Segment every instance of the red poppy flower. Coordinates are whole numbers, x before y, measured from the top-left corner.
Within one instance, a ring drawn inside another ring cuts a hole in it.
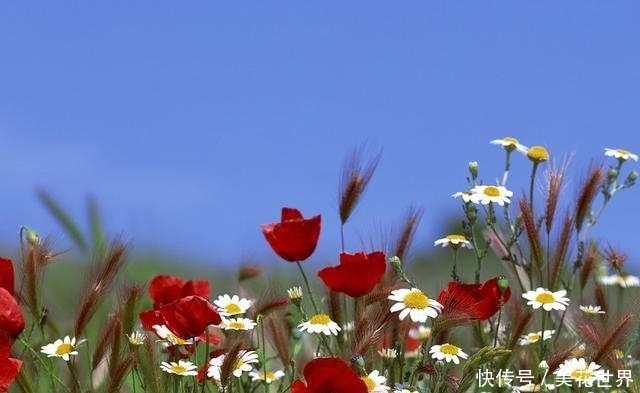
[[[317,215],[309,219],[304,219],[301,213],[297,209],[289,208],[283,208],[282,211],[281,223],[262,224],[261,228],[265,238],[275,253],[285,260],[291,262],[303,261],[310,257],[315,250],[319,238],[321,223],[321,216]]]
[[[5,333],[0,333],[0,392],[6,392],[17,376],[20,370],[22,364],[22,360],[15,359],[10,357],[10,350],[12,343],[11,338]]]
[[[22,331],[24,329],[25,323],[21,310],[15,299],[9,291],[4,288],[0,288],[0,333],[3,331],[9,334],[13,338],[17,337]]]
[[[337,266],[324,268],[317,273],[327,287],[334,291],[347,294],[352,297],[358,297],[369,293],[378,283],[384,274],[386,269],[386,261],[384,253],[378,251],[368,254],[361,252],[354,254],[340,253],[340,264]]]
[[[149,294],[154,302],[154,308],[157,309],[163,305],[187,296],[196,295],[209,299],[210,290],[209,281],[202,279],[186,281],[178,277],[167,275],[157,275],[149,282]]]
[[[0,288],[6,289],[12,296],[14,293],[14,272],[13,265],[11,260],[0,257]]]
[[[301,380],[296,380],[291,387],[291,393],[367,393],[367,387],[364,381],[344,362],[337,358],[318,358],[309,362],[304,369],[304,375],[306,382],[306,386]]]
[[[511,295],[511,291],[508,287],[503,291],[498,284],[498,278],[495,277],[482,284],[464,284],[456,282],[449,282],[447,286],[438,296],[438,300],[443,306],[443,314],[455,315],[461,317],[469,318],[473,320],[486,320],[495,314],[509,299]]]
[[[140,318],[144,327],[149,330],[153,330],[153,325],[164,325],[173,333],[178,337],[186,340],[192,338],[202,335],[208,325],[219,325],[222,320],[215,307],[206,299],[200,296],[187,296],[164,305],[156,310],[150,310],[140,314]]]

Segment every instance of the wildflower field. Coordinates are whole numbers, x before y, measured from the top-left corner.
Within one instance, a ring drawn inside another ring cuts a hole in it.
[[[456,230],[426,242],[448,249],[448,258],[420,269],[424,278],[446,270],[448,284],[437,288],[417,285],[408,254],[423,211],[410,208],[396,236],[378,248],[362,250],[342,242],[333,264],[315,270],[310,264],[323,229],[322,212],[301,212],[294,207],[273,206],[274,215],[254,224],[268,247],[282,260],[279,281],[267,284],[259,266],[244,266],[229,276],[230,292],[214,293],[211,282],[199,275],[176,275],[151,266],[148,279],[137,283],[123,278],[129,244],[104,236],[95,218],[91,240],[81,234],[53,199],[42,198],[78,247],[95,262],[89,266],[71,266],[77,298],[68,298],[69,317],[47,312],[62,290],[47,279],[50,270],[67,262],[45,237],[26,227],[20,230],[20,260],[0,259],[0,392],[181,392],[290,393],[565,392],[640,392],[640,334],[638,294],[640,279],[627,270],[625,250],[617,250],[604,239],[592,240],[591,230],[619,192],[635,185],[638,156],[624,149],[607,149],[586,169],[560,163],[542,146],[526,147],[511,137],[490,141],[505,157],[504,172],[484,174],[478,162],[460,163],[468,166],[467,187],[441,196],[460,206]],[[365,191],[379,163],[379,155],[368,160],[356,151],[344,164],[337,209],[342,231],[359,203],[366,203]],[[514,176],[528,181],[528,192],[519,195],[509,188]],[[510,173],[511,160],[528,160],[531,170],[527,173]],[[567,177],[580,180],[575,192],[566,191]]]

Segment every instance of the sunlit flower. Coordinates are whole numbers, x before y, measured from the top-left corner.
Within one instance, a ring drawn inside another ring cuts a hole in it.
[[[503,186],[489,186],[483,185],[481,186],[477,186],[471,189],[471,194],[470,199],[473,203],[485,205],[491,203],[496,203],[501,206],[503,206],[510,203],[510,198],[514,193]]]
[[[459,358],[467,359],[469,355],[464,352],[458,347],[448,343],[440,345],[434,345],[430,348],[429,353],[432,354],[432,358],[439,360],[445,360],[447,363],[452,362],[459,365],[460,361]]]
[[[85,341],[82,340],[76,344],[76,337],[65,336],[63,340],[61,339],[56,340],[55,342],[41,347],[41,352],[45,354],[49,357],[60,357],[64,359],[62,360],[69,361],[70,359],[70,355],[79,355],[75,347]]]
[[[539,384],[529,383],[523,386],[513,387],[513,391],[517,393],[537,393],[541,391],[541,385]],[[555,385],[553,384],[545,384],[545,387],[546,391],[553,390],[555,390]]]
[[[393,290],[387,299],[397,302],[390,309],[391,312],[396,312],[400,311],[399,318],[401,321],[409,314],[411,319],[414,322],[420,322],[424,323],[429,317],[436,318],[442,309],[442,305],[438,302],[428,297],[418,288],[404,289]]]
[[[220,315],[226,316],[230,316],[234,315],[243,314],[251,307],[252,301],[247,299],[241,298],[237,295],[233,295],[233,297],[231,297],[227,294],[218,297],[218,299],[213,302],[218,308]]]
[[[457,249],[461,247],[466,248],[472,248],[472,245],[470,241],[468,241],[464,235],[456,234],[451,234],[443,238],[439,239],[434,242],[434,246],[437,245],[442,245],[442,247],[448,246],[454,249]]]
[[[578,308],[582,311],[588,314],[604,314],[607,312],[603,310],[601,310],[601,306],[595,306],[591,305],[585,306],[582,305]]]
[[[527,305],[531,305],[535,309],[542,307],[545,311],[556,310],[565,310],[570,299],[565,296],[567,292],[563,290],[552,292],[544,288],[538,288],[534,291],[529,291],[521,296],[528,300]]]
[[[302,331],[306,331],[309,333],[322,333],[328,336],[332,335],[336,336],[341,329],[339,325],[330,319],[329,315],[323,314],[316,314],[309,319],[309,321],[304,322],[298,325],[298,328]]]
[[[528,149],[527,150],[526,154],[528,158],[532,161],[536,163],[544,162],[549,160],[549,154],[547,150],[542,146],[533,146]]]
[[[605,373],[601,368],[601,366],[593,362],[587,363],[584,358],[571,358],[564,361],[554,373],[558,376],[569,377],[578,382],[578,386],[590,386],[595,381],[605,382],[609,380]]]
[[[632,275],[624,274],[612,274],[614,275],[604,276],[600,278],[600,283],[604,285],[617,285],[623,288],[640,286],[640,278]]]
[[[198,375],[197,366],[188,361],[180,360],[177,362],[162,362],[160,368],[165,372],[182,376],[193,376]]]
[[[490,143],[500,145],[506,150],[510,152],[516,149],[521,152],[526,153],[527,147],[519,143],[517,139],[510,137],[504,137],[506,138],[492,140]]]
[[[270,383],[279,379],[285,376],[285,372],[282,370],[273,371],[268,371],[262,370],[264,371],[253,371],[249,372],[249,376],[251,377],[253,381],[265,381],[266,383]]]
[[[452,197],[456,198],[460,198],[466,203],[472,202],[471,196],[473,195],[469,192],[457,192],[453,194]]]
[[[239,378],[243,372],[250,372],[253,368],[252,364],[259,362],[258,355],[255,351],[250,351],[240,350],[233,364],[232,374]],[[223,363],[224,363],[226,354],[222,354],[209,360],[209,366],[207,370],[207,376],[217,381],[221,381],[221,371]]]
[[[541,331],[529,333],[525,335],[520,336],[518,343],[520,345],[527,345],[535,343],[541,340],[545,341],[553,337],[555,330],[545,330],[544,333]]]
[[[223,318],[221,327],[225,330],[250,330],[254,329],[257,324],[252,320],[248,318],[233,318],[227,319]]]
[[[144,333],[140,333],[139,331],[135,331],[128,335],[127,337],[130,344],[138,346],[143,344],[147,337]]]
[[[374,370],[366,376],[361,377],[367,387],[367,391],[370,393],[386,393],[391,388],[385,385],[386,377],[380,375],[379,370]]]
[[[621,149],[617,149],[605,148],[605,155],[608,156],[624,161],[631,159],[637,162],[639,158],[638,155],[634,154],[627,150]]]
[[[288,289],[287,292],[288,296],[291,300],[295,300],[299,299],[303,297],[303,292],[301,287],[299,286],[295,287],[293,287]]]

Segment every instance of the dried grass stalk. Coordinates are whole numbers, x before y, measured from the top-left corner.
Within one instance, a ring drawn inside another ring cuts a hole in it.
[[[343,225],[347,222],[369,183],[381,158],[381,151],[371,160],[363,166],[362,161],[362,148],[356,148],[348,156],[344,165],[340,184],[339,201],[339,216]]]

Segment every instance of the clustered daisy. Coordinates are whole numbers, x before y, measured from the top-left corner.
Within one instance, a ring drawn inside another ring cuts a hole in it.
[[[254,351],[241,350],[238,354],[233,364],[232,375],[239,378],[243,372],[250,372],[253,368],[252,364],[259,363],[258,354]],[[224,363],[226,354],[222,354],[209,360],[209,366],[207,369],[207,376],[217,381],[221,380],[222,367]]]
[[[634,154],[627,150],[621,149],[617,149],[605,148],[605,155],[608,156],[616,158],[620,160],[625,161],[631,159],[637,162],[639,158],[638,155]]]
[[[591,386],[592,383],[596,381],[606,382],[608,380],[603,369],[601,369],[601,366],[593,362],[587,363],[584,358],[571,358],[564,361],[554,373],[557,376],[564,377],[568,377],[578,382],[579,386]]]
[[[545,330],[544,333],[541,331],[530,333],[520,336],[518,343],[520,345],[527,345],[535,343],[541,340],[545,341],[553,337],[555,330]]]
[[[251,377],[253,381],[263,381],[267,383],[273,382],[285,376],[285,372],[282,370],[272,371],[268,371],[253,371],[249,372],[249,376]]]
[[[241,298],[237,295],[233,295],[232,297],[227,294],[218,297],[218,299],[213,302],[218,308],[219,315],[227,316],[231,316],[240,314],[244,314],[252,305],[252,301],[247,299]]]
[[[380,375],[379,370],[374,370],[367,375],[360,378],[365,384],[369,393],[386,393],[391,388],[385,385],[386,377]]]
[[[397,302],[390,309],[391,313],[400,311],[399,318],[402,321],[408,314],[412,321],[424,323],[429,318],[436,318],[442,310],[443,306],[435,300],[428,298],[419,288],[403,289],[393,290],[387,299]]]
[[[640,278],[632,275],[624,274],[613,274],[608,276],[604,276],[599,279],[600,283],[604,285],[617,285],[623,288],[634,287],[640,286]]]
[[[499,145],[509,152],[516,150],[526,154],[527,150],[527,147],[519,143],[519,141],[515,138],[509,137],[505,137],[501,139],[496,139],[489,142],[493,144]]]
[[[603,314],[607,313],[605,311],[601,309],[601,306],[596,306],[590,305],[586,306],[582,305],[578,308],[582,311],[587,314]]]
[[[250,330],[254,329],[257,324],[252,320],[248,318],[228,318],[230,319],[223,318],[221,326],[224,330]]]
[[[511,202],[510,198],[513,196],[513,192],[502,186],[490,186],[483,185],[479,186],[476,186],[470,190],[470,201],[477,204],[481,204],[485,205],[491,203],[495,203],[502,206]]]

